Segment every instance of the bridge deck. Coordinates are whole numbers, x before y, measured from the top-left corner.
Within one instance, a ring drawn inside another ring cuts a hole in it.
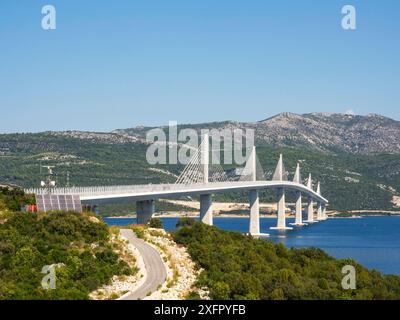
[[[312,197],[315,200],[326,204],[329,201],[313,190],[302,184],[288,181],[240,181],[238,182],[212,182],[205,184],[192,184],[188,185],[172,184],[148,185],[115,186],[95,187],[55,188],[51,190],[51,194],[64,194],[79,195],[82,201],[101,200],[114,200],[128,198],[137,201],[147,200],[161,198],[172,198],[186,196],[193,196],[203,194],[213,194],[240,191],[245,191],[257,189],[283,188],[301,192],[305,195]],[[49,192],[45,189],[26,189],[26,193],[43,194]]]

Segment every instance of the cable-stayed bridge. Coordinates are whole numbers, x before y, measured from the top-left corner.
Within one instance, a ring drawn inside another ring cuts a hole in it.
[[[286,210],[285,189],[296,193],[295,225],[299,226],[327,219],[326,210],[328,200],[321,195],[320,183],[318,182],[316,191],[312,189],[312,178],[310,173],[306,185],[302,184],[299,163],[296,169],[293,180],[289,182],[281,154],[272,179],[267,181],[256,154],[255,146],[246,162],[245,167],[232,173],[224,170],[221,165],[210,163],[209,137],[205,135],[202,142],[174,184],[110,186],[88,187],[56,188],[47,189],[43,188],[24,190],[28,193],[33,193],[38,196],[49,194],[49,202],[52,196],[78,196],[82,202],[98,202],[117,201],[121,199],[129,199],[136,202],[138,223],[148,223],[155,211],[155,199],[178,198],[186,196],[200,196],[200,220],[208,225],[213,225],[212,195],[222,193],[244,191],[248,192],[250,217],[249,226],[249,233],[253,235],[261,235],[259,217],[259,191],[266,189],[277,189],[277,208],[278,213],[276,230],[292,229],[286,225],[285,208]],[[302,197],[307,199],[306,209],[307,219],[303,222],[302,213]],[[313,209],[316,202],[316,217]],[[211,150],[211,153],[220,151]]]

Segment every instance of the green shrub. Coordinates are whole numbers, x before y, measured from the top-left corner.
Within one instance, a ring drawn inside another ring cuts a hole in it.
[[[191,226],[196,222],[193,218],[183,217],[179,219],[176,225],[177,230],[178,229],[182,227]]]
[[[211,299],[271,299],[275,300],[312,299],[400,299],[400,276],[384,276],[375,270],[370,271],[350,259],[342,260],[334,259],[319,249],[288,249],[281,244],[274,244],[269,241],[256,239],[234,232],[229,232],[197,222],[191,223],[180,228],[173,234],[174,240],[178,243],[186,246],[193,260],[203,269],[198,280],[198,287],[208,286]],[[343,290],[341,286],[343,275],[341,271],[343,266],[349,264],[355,266],[357,271],[357,290]]]
[[[18,211],[22,208],[21,207],[27,204],[35,204],[35,199],[34,195],[29,195],[25,194],[23,190],[18,188],[12,189],[10,188],[0,187],[0,210],[8,209],[9,210],[14,211]]]
[[[163,229],[163,223],[161,219],[157,218],[152,218],[149,222],[149,227],[153,228],[162,229]]]
[[[14,213],[4,223],[0,224],[0,299],[89,299],[89,293],[104,284],[109,283],[113,275],[129,275],[132,271],[128,265],[120,259],[110,244],[108,227],[102,222],[92,222],[88,215],[69,212],[53,212],[44,214],[30,213]],[[60,264],[56,269],[56,290],[44,290],[41,286],[41,280],[45,276],[41,271],[44,265]]]

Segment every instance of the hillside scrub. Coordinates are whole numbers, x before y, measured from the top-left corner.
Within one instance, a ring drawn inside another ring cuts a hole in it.
[[[174,240],[178,243],[186,246],[190,255],[200,268],[204,269],[199,278],[197,287],[209,287],[211,299],[251,299],[280,300],[318,299],[322,300],[333,299],[400,299],[400,276],[384,276],[374,270],[370,271],[350,259],[340,260],[332,258],[320,249],[287,249],[283,244],[274,244],[269,241],[257,239],[234,232],[228,232],[197,222],[189,223],[185,221],[178,224],[178,230],[173,234]],[[341,271],[344,265],[353,265],[356,269],[356,290],[342,290],[341,282],[344,276]]]
[[[29,195],[25,194],[23,190],[19,189],[13,189],[2,187],[0,187],[0,210],[6,210],[6,209],[14,211],[18,211],[22,208],[21,207],[27,204],[33,204],[35,203],[35,199],[34,195]]]
[[[0,226],[0,299],[88,299],[90,292],[103,285],[109,283],[114,275],[131,275],[132,269],[119,256],[115,251],[114,245],[110,241],[110,234],[107,226],[95,217],[87,214],[81,214],[70,212],[54,212],[43,214],[36,214],[15,212]],[[41,285],[42,279],[46,274],[41,273],[43,266],[57,264],[56,273],[56,289],[45,290]]]

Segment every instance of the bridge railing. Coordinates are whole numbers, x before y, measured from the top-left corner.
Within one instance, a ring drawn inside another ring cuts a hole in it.
[[[237,182],[211,182],[206,184],[202,183],[194,184],[186,184],[178,185],[180,184],[138,185],[103,186],[81,187],[59,188],[53,188],[49,189],[45,188],[33,188],[24,190],[26,193],[40,195],[46,194],[63,195],[78,195],[81,197],[94,197],[110,195],[120,195],[133,194],[137,195],[150,193],[178,191],[189,191],[195,189],[204,189],[203,191],[207,189],[223,189],[229,187],[244,187],[244,185],[248,188],[249,186],[260,187],[260,184],[263,188],[267,183],[275,183],[278,181],[239,181]],[[301,186],[306,189],[312,194],[316,195],[316,197],[320,197],[316,192],[301,184],[288,181],[282,181],[285,185],[294,187]]]
[[[46,194],[63,195],[67,194],[71,195],[90,196],[95,196],[108,194],[149,193],[163,191],[183,190],[206,186],[211,187],[222,187],[227,185],[226,182],[215,182],[206,184],[202,183],[194,184],[163,184],[151,185],[153,184],[145,185],[130,185],[108,186],[77,187],[64,188],[34,188],[24,189],[25,193],[40,195]],[[249,182],[232,182],[229,184],[240,184],[247,183]]]
[[[40,195],[45,194],[66,195],[64,194],[87,196],[92,196],[108,194],[117,194],[136,193],[155,192],[160,191],[181,190],[189,187],[189,185],[161,184],[155,185],[131,185],[109,186],[78,187],[62,188],[34,188],[24,189],[25,193]],[[195,187],[196,185],[191,184],[190,187]]]

